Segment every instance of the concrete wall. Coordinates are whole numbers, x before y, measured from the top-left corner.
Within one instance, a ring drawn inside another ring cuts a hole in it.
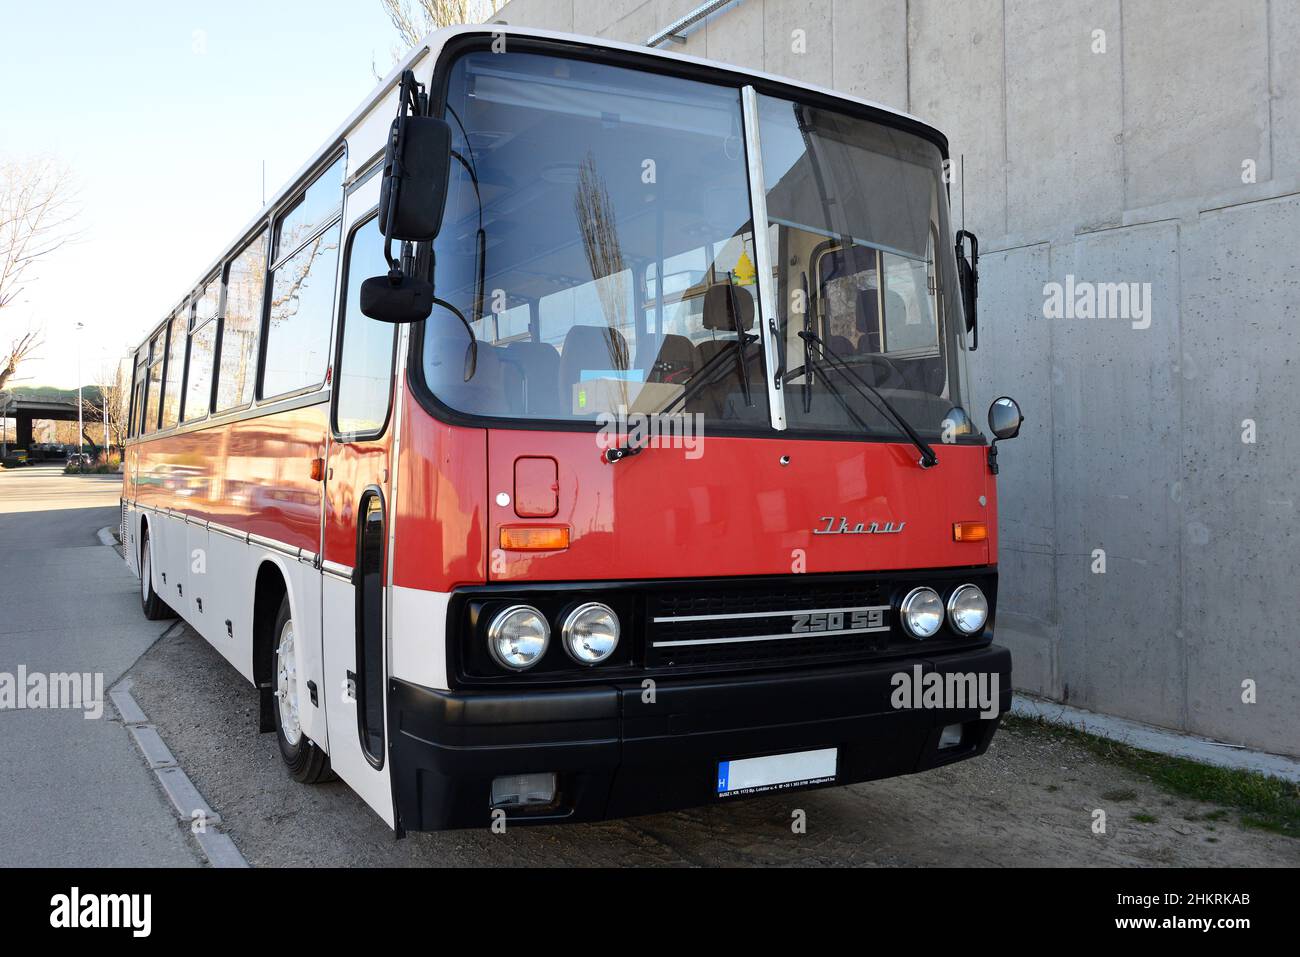
[[[953,210],[982,239],[982,348],[974,356],[977,414],[998,394],[1016,395],[1029,418],[1021,437],[1002,451],[1000,640],[1014,648],[1018,687],[1084,707],[1281,753],[1300,755],[1300,482],[1300,434],[1294,414],[1300,352],[1300,0],[967,0],[741,0],[693,29],[677,50],[823,84],[912,112],[944,129],[964,163],[966,196],[954,183]],[[542,26],[638,43],[696,5],[698,0],[512,0],[497,17],[511,24]],[[1118,319],[1044,319],[1044,285],[1069,276],[1092,282],[1151,283],[1150,327]],[[1241,700],[1246,679],[1257,684],[1257,703]],[[792,51],[795,30],[805,30],[807,53]],[[1246,419],[1255,422],[1256,442],[1242,442]],[[1105,573],[1096,573],[1095,549],[1105,550]],[[1242,182],[1246,162],[1253,163],[1255,182]]]

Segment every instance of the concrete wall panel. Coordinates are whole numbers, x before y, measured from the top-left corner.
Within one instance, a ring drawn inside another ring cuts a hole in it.
[[[832,9],[833,29],[833,75],[831,84],[835,89],[901,110],[907,109],[907,23],[906,4],[897,0],[834,0]]]
[[[821,86],[831,86],[833,79],[833,51],[832,0],[786,0],[764,4],[764,68],[770,72]]]
[[[1124,126],[1127,206],[1134,209],[1175,199],[1215,193],[1241,185],[1241,163],[1254,158],[1259,180],[1270,178],[1268,134],[1269,120],[1268,84],[1269,62],[1267,0],[1144,0],[1123,4]]]
[[[909,5],[909,111],[943,130],[949,138],[953,160],[964,154],[966,192],[965,217],[967,228],[988,240],[1006,234],[1005,125],[1003,75],[1002,0],[976,0],[958,5],[942,0],[914,0]],[[961,223],[962,183],[960,177],[951,185],[955,225]]]
[[[1183,240],[1183,398],[1185,415],[1182,541],[1185,603],[1182,625],[1187,647],[1188,713],[1195,730],[1214,737],[1292,753],[1300,752],[1300,664],[1295,623],[1300,620],[1300,533],[1299,432],[1296,426],[1295,387],[1300,378],[1300,284],[1295,253],[1286,239],[1300,233],[1300,197],[1205,212]],[[1242,703],[1242,682],[1250,678],[1259,685],[1257,704]],[[1246,442],[1246,419],[1255,423],[1255,443]]]
[[[1121,100],[1123,82],[1119,0],[1089,0],[1068,4],[1044,3],[1040,0],[1008,0],[1006,7],[1007,229],[1012,234],[1050,235],[1077,225],[1089,229],[1120,222],[1123,209],[1123,119],[1116,106]]]
[[[1061,673],[1070,703],[1176,727],[1182,712],[1181,650],[1175,634],[1179,617],[1178,513],[1170,491],[1181,478],[1180,411],[1178,388],[1178,225],[1160,224],[1086,235],[1052,250],[1052,278],[1063,285],[1072,274],[1077,282],[1150,284],[1150,327],[1134,328],[1134,320],[1109,318],[1044,319],[1053,324],[1053,419],[1058,596],[1061,631]],[[1093,572],[1093,550],[1105,550],[1106,573]]]

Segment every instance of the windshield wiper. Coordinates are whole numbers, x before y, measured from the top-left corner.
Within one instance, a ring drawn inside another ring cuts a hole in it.
[[[748,358],[746,354],[748,347],[760,339],[756,334],[741,332],[735,343],[728,343],[729,347],[720,351],[700,368],[677,396],[666,406],[655,414],[668,415],[678,406],[687,402],[707,386],[714,384],[725,367],[726,360],[734,354],[746,372],[742,376],[742,387],[749,405],[753,403],[749,396],[747,370]],[[627,444],[618,448],[606,449],[604,459],[611,464],[642,452],[648,446]]]
[[[883,409],[921,453],[919,464],[924,470],[939,464],[934,451],[880,391],[863,379],[813,332],[805,330],[797,333],[805,342],[815,344],[824,359],[844,374],[846,382],[865,399],[871,400],[879,409]]]
[[[871,428],[825,372],[830,367],[824,360],[812,355],[809,344],[805,342],[805,365],[794,370],[788,374],[787,380],[793,380],[803,374],[806,404],[805,412],[810,414],[812,396],[809,386],[811,378],[811,370],[815,369],[821,373],[826,390],[839,401],[846,412],[863,432],[870,432]]]

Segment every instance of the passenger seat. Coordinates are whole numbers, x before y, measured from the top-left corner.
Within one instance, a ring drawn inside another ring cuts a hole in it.
[[[625,371],[629,368],[629,351],[623,335],[616,330],[605,326],[585,325],[576,325],[568,329],[560,355],[558,379],[558,393],[559,405],[566,415],[573,412],[573,386],[582,381],[582,372]]]
[[[505,348],[504,360],[518,369],[522,379],[523,395],[528,413],[550,416],[567,414],[556,402],[560,369],[560,356],[554,347],[547,343],[527,340],[519,340],[508,343]]]

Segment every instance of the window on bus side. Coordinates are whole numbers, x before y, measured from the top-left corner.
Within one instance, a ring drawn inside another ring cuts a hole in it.
[[[159,419],[164,356],[166,344],[166,331],[162,330],[151,341],[148,375],[146,384],[145,413],[140,433],[145,434],[157,431]]]
[[[233,259],[227,269],[225,314],[222,320],[221,345],[215,410],[219,412],[249,404],[252,400],[257,360],[257,337],[265,286],[268,233],[264,230]]]
[[[206,284],[200,296],[196,301],[190,338],[184,406],[182,413],[183,421],[189,422],[206,416],[211,402],[211,391],[217,324],[216,317],[219,306],[220,280],[215,278]]]
[[[168,353],[165,368],[165,379],[162,400],[162,429],[172,428],[179,423],[181,391],[183,380],[187,332],[190,311],[188,302],[171,320],[169,324]]]
[[[341,305],[339,347],[336,354],[334,379],[336,395],[335,432],[339,434],[376,435],[382,432],[387,419],[393,380],[396,326],[365,317],[358,306],[360,285],[367,277],[384,274],[388,266],[383,254],[383,238],[373,217],[354,230],[349,239],[345,267],[346,294]]]
[[[316,179],[288,211],[281,215],[276,227],[275,249],[273,257],[277,261],[295,250],[337,216],[341,206],[345,161],[342,155]]]
[[[316,234],[276,266],[273,273],[261,396],[265,398],[294,392],[322,384],[328,357],[329,333],[334,292],[341,223],[336,220],[331,226]]]

